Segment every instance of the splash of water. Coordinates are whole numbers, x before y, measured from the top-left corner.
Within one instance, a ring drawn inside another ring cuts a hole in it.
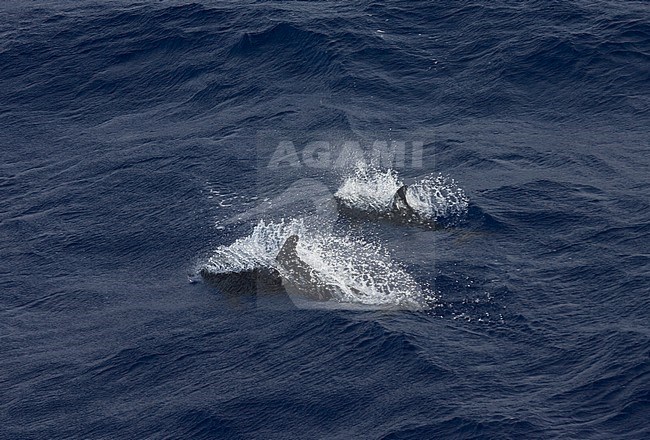
[[[202,269],[212,273],[235,273],[263,268],[275,269],[284,277],[291,277],[292,273],[286,273],[277,263],[275,259],[280,249],[288,237],[294,234],[300,236],[296,252],[298,257],[311,268],[312,278],[324,286],[328,286],[334,294],[333,300],[341,303],[362,304],[370,306],[386,306],[422,309],[437,298],[420,286],[403,267],[392,259],[389,252],[379,244],[360,237],[336,234],[307,226],[300,218],[275,223],[260,221],[253,229],[250,235],[239,239],[230,245],[219,247],[204,265]]]
[[[359,303],[369,305],[391,305],[409,307],[422,307],[428,295],[403,267],[392,259],[389,252],[378,243],[370,242],[363,238],[346,235],[314,234],[300,241],[297,250],[298,256],[316,272],[323,283],[336,287],[339,293],[337,299],[342,302]]]
[[[391,169],[385,171],[359,163],[354,169],[351,175],[347,177],[335,195],[337,198],[347,206],[359,210],[381,214],[389,212],[395,192],[404,184],[399,178],[397,172]]]
[[[356,166],[350,175],[346,177],[343,183],[335,195],[346,207],[359,211],[381,215],[389,213],[392,207],[395,193],[404,183],[399,177],[397,172],[391,169],[383,170],[371,167],[361,163]],[[446,176],[430,174],[418,180],[407,187],[406,197],[409,204],[422,220],[436,222],[444,221],[448,225],[463,217],[467,212],[469,204],[469,199],[462,188],[451,178]]]
[[[261,268],[275,268],[275,258],[283,244],[290,235],[304,235],[305,225],[302,220],[293,219],[288,221],[272,222],[266,223],[263,219],[254,227],[250,235],[240,238],[230,245],[218,247],[202,268],[211,273],[234,273],[248,271]]]
[[[428,220],[435,221],[442,219],[446,219],[450,220],[459,218],[466,214],[469,206],[469,199],[466,195],[463,189],[458,186],[454,179],[441,175],[435,175],[431,174],[419,180],[407,188],[406,197],[408,203],[420,216]]]

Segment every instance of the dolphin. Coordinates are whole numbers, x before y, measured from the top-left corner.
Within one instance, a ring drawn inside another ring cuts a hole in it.
[[[368,217],[389,218],[394,219],[411,217],[416,214],[415,210],[409,204],[406,197],[407,185],[401,185],[393,195],[387,207],[383,209],[360,209],[354,206],[354,203],[343,198],[337,194],[334,196],[337,203],[338,210],[350,217],[359,217],[363,218]]]
[[[345,200],[335,196],[338,206],[339,211],[349,218],[372,219],[388,220],[394,223],[410,224],[422,226],[428,228],[437,229],[436,222],[423,216],[415,210],[407,200],[407,194],[408,186],[404,183],[396,191],[391,199],[386,211],[367,211],[358,209]]]
[[[299,237],[294,234],[286,239],[275,258],[276,264],[275,268],[258,268],[245,270],[238,272],[215,273],[204,267],[198,272],[204,280],[218,287],[229,296],[236,296],[261,293],[278,293],[282,292],[302,297],[311,300],[324,302],[339,297],[341,293],[341,287],[324,280],[317,270],[301,259],[297,252]],[[357,289],[347,286],[352,292],[360,293]]]
[[[332,298],[337,290],[335,286],[322,282],[316,272],[297,255],[298,235],[291,235],[283,244],[275,259],[277,267],[273,268],[262,267],[234,272],[227,272],[219,273],[210,271],[207,267],[200,268],[199,273],[204,280],[218,287],[221,291],[229,296],[237,296],[261,293],[285,293],[294,294],[318,301],[326,301]]]

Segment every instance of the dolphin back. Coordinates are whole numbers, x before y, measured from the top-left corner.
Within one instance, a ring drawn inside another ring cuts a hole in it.
[[[394,198],[398,199],[403,203],[408,206],[408,203],[406,197],[407,185],[402,185],[397,191],[394,197]]]

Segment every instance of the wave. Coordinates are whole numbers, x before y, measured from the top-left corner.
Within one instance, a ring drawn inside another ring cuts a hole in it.
[[[34,10],[29,33],[0,26],[0,75],[10,82],[0,90],[0,102],[38,110],[81,110],[100,113],[117,108],[129,112],[172,100],[183,110],[203,114],[219,103],[278,97],[277,90],[301,94],[307,91],[334,98],[328,110],[334,115],[347,107],[350,96],[372,105],[378,97],[405,110],[405,102],[425,105],[434,122],[465,116],[536,115],[572,116],[575,109],[588,114],[620,111],[647,114],[646,96],[639,92],[648,81],[650,30],[640,5],[630,4],[628,11],[612,10],[597,14],[592,6],[548,10],[543,4],[532,6],[536,19],[531,21],[531,6],[451,5],[435,7],[369,4],[366,14],[341,17],[324,10],[302,22],[300,14],[288,18],[275,4],[259,5],[248,11],[192,4],[169,7],[144,5],[107,11],[103,8],[89,7],[82,16],[60,7]],[[15,22],[13,15],[1,15],[5,23]],[[390,22],[376,20],[375,14],[391,17]],[[548,26],[555,22],[570,26],[571,32],[563,26]],[[264,86],[275,83],[277,89]]]

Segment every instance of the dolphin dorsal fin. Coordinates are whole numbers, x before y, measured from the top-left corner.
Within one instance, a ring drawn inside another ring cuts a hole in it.
[[[407,185],[402,185],[397,191],[395,195],[395,198],[399,198],[404,204],[408,206],[408,203],[406,197]]]
[[[396,192],[393,197],[392,205],[394,209],[403,210],[410,209],[410,205],[408,203],[406,197],[407,185],[402,185]]]
[[[298,240],[298,235],[295,234],[288,237],[284,243],[276,257],[276,261],[283,262],[290,261],[296,258],[296,251]]]
[[[397,215],[401,217],[412,217],[415,213],[414,209],[411,207],[407,200],[407,185],[402,185],[396,192],[393,198],[391,210],[393,215]]]

